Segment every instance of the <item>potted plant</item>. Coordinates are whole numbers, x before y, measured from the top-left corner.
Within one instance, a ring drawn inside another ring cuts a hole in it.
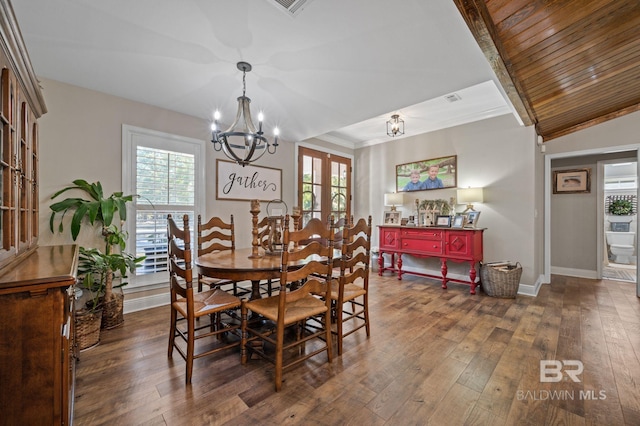
[[[123,293],[114,293],[113,289],[121,287],[127,283],[122,281],[128,271],[133,272],[139,263],[144,260],[144,256],[138,257],[125,253],[127,233],[120,229],[126,218],[126,203],[133,201],[133,195],[125,195],[121,192],[115,192],[108,197],[104,196],[101,182],[89,183],[83,179],[73,180],[73,184],[57,192],[50,198],[54,199],[69,190],[83,191],[88,198],[70,197],[51,205],[50,230],[54,233],[56,216],[61,215],[57,231],[64,232],[64,218],[67,213],[73,212],[70,225],[72,240],[76,240],[83,225],[87,223],[93,227],[99,227],[101,237],[104,242],[104,253],[96,248],[81,248],[80,260],[78,270],[83,286],[91,291],[94,296],[88,303],[87,309],[91,312],[102,309],[103,327],[112,327],[122,324]],[[120,219],[119,226],[113,223],[116,216]],[[114,281],[118,282],[114,288]]]
[[[626,199],[618,199],[613,201],[609,205],[609,214],[619,216],[629,216],[633,214],[633,205],[631,201]]]
[[[632,201],[628,199],[620,198],[621,199],[616,199],[610,202],[608,210],[609,216],[609,222],[611,222],[611,231],[628,232],[630,228],[630,223],[633,219],[634,211],[634,207]]]

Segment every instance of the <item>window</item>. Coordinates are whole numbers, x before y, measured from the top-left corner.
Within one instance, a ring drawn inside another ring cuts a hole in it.
[[[192,232],[195,227],[195,218],[203,197],[199,196],[203,187],[203,166],[200,159],[204,158],[204,143],[200,141],[123,125],[123,152],[125,156],[125,168],[127,172],[123,177],[125,193],[137,194],[133,204],[133,211],[128,211],[127,230],[129,234],[128,251],[132,253],[134,244],[136,256],[146,256],[145,260],[136,271],[135,277],[130,277],[130,287],[140,286],[167,282],[167,258],[166,217],[171,213],[179,224],[183,215],[188,214]]]
[[[332,154],[303,147],[299,147],[298,156],[298,199],[303,217],[303,227],[312,217],[319,218],[324,221],[331,215],[335,216],[334,220],[351,215],[351,159]]]

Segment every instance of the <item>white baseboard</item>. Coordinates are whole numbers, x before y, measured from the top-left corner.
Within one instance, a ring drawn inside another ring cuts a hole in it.
[[[543,284],[545,284],[544,274],[541,274],[534,285],[529,285],[520,283],[517,294],[526,296],[537,297],[539,290]]]
[[[597,279],[597,271],[591,270],[586,270],[570,268],[557,267],[551,266],[551,273],[554,274],[568,276],[583,278],[593,279]]]
[[[169,293],[154,295],[131,299],[125,297],[123,309],[125,314],[127,313],[139,311],[156,307],[167,305],[170,303],[170,297]]]

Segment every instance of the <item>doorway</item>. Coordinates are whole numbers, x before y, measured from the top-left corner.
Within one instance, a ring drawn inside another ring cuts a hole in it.
[[[602,278],[604,279],[637,283],[637,258],[636,235],[638,227],[637,214],[637,195],[638,188],[637,169],[638,165],[635,158],[600,162],[599,167],[602,172],[603,181],[601,185],[602,190],[600,200],[604,207],[604,220],[602,227],[604,234],[602,249]]]
[[[297,184],[298,202],[301,207],[302,219],[302,226],[306,225],[311,218],[318,218],[324,222],[332,215],[336,221],[340,218],[349,218],[351,214],[351,178],[352,172],[351,159],[331,153],[300,146],[298,152],[298,179]]]
[[[638,162],[638,158],[640,151],[640,145],[628,145],[624,146],[615,146],[560,153],[550,154],[545,155],[544,160],[544,216],[543,223],[544,233],[543,252],[544,270],[542,282],[549,283],[551,279],[551,206],[552,181],[552,161],[560,159],[575,158],[584,156],[622,154],[619,158],[627,158],[631,156],[636,163],[638,168],[640,168],[640,162]],[[604,239],[604,203],[599,203],[597,210],[599,219],[597,225],[601,232],[596,231],[598,241],[597,246],[601,248],[604,246],[603,237]],[[600,276],[602,264],[603,263],[596,258],[597,274]],[[640,282],[636,279],[636,294],[640,299]],[[638,247],[638,232],[635,235],[635,246]],[[636,196],[640,198],[640,188],[636,190]],[[636,263],[636,278],[638,275],[638,263]],[[640,177],[640,171],[636,169],[636,174]],[[599,182],[603,182],[603,179],[598,179]],[[602,259],[601,255],[598,259]]]

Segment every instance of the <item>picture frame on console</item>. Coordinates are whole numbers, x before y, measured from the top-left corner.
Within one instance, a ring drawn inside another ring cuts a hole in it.
[[[438,215],[436,219],[436,226],[441,227],[450,227],[451,225],[451,216],[445,215]]]
[[[393,225],[400,225],[401,223],[402,216],[400,211],[394,210],[396,211],[385,211],[384,214],[384,224]]]
[[[477,223],[480,213],[479,211],[471,211],[466,214],[466,222],[465,227],[473,228],[477,228]]]
[[[464,215],[456,215],[453,219],[451,227],[453,228],[462,229],[466,223],[466,216]]]

